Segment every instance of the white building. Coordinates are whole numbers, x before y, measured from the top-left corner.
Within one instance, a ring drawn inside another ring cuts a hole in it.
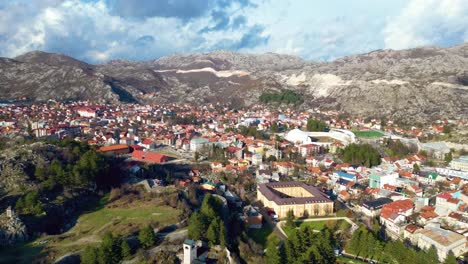
[[[190,141],[190,150],[195,152],[201,150],[208,142],[209,144],[209,140],[205,138],[195,138]]]
[[[450,163],[450,167],[455,170],[466,171],[468,172],[468,156],[462,156],[456,159],[453,159]]]
[[[442,261],[446,258],[450,251],[456,256],[462,255],[466,250],[466,239],[464,236],[454,232],[440,228],[440,224],[436,223],[430,223],[425,226],[424,229],[420,231],[419,235],[418,244],[419,247],[426,250],[433,246],[436,248],[440,261]]]
[[[93,110],[88,108],[81,108],[77,110],[77,113],[82,117],[95,117],[97,116],[96,111]]]

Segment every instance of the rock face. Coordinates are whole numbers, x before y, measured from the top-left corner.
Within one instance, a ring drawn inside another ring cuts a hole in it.
[[[90,65],[63,55],[40,52],[31,52],[12,59],[0,59],[0,99],[16,99],[24,97],[37,101],[52,99],[86,99],[105,102],[115,102],[119,101],[149,103],[168,102],[181,102],[204,103],[213,102],[232,103],[240,106],[258,103],[258,98],[263,91],[295,90],[304,96],[304,108],[316,107],[341,110],[353,114],[368,116],[391,115],[395,117],[416,120],[435,118],[459,118],[468,115],[468,43],[449,48],[427,47],[398,51],[390,50],[378,50],[366,54],[350,56],[331,62],[311,62],[292,56],[269,53],[260,55],[242,54],[226,51],[218,51],[204,54],[174,55],[146,62],[134,62],[123,60],[114,60],[100,65]]]
[[[23,223],[15,213],[14,210],[9,207],[4,213],[0,215],[0,245],[9,245],[17,242],[26,241],[28,238],[26,227]]]

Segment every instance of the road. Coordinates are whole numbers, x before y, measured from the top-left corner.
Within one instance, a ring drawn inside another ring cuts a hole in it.
[[[278,222],[275,221],[271,219],[272,218],[268,215],[267,210],[265,207],[258,206],[260,212],[267,223],[269,225],[270,225],[273,231],[281,240],[286,240],[287,238],[287,236],[282,229],[278,226]]]

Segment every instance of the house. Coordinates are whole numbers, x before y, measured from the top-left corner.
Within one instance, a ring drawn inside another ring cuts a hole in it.
[[[412,224],[408,224],[404,229],[403,234],[403,238],[408,239],[413,244],[417,244],[419,237],[419,231],[422,230],[422,227]]]
[[[391,203],[386,204],[382,207],[380,220],[381,224],[385,226],[386,230],[392,235],[392,233],[398,237],[401,232],[401,227],[406,221],[407,217],[413,213],[413,209],[414,205],[412,201],[408,199],[398,200]]]
[[[263,219],[262,215],[259,212],[258,208],[250,205],[249,205],[243,208],[244,215],[244,220],[247,227],[250,228],[258,229],[262,227],[262,223]]]
[[[262,164],[262,155],[257,153],[255,154],[253,154],[251,159],[252,163],[252,165],[257,165],[257,166],[261,164]]]
[[[147,152],[139,150],[135,150],[131,155],[132,159],[150,163],[163,163],[168,161],[169,159],[167,156],[160,154],[152,152]]]
[[[354,174],[347,173],[342,171],[337,171],[332,174],[332,179],[336,181],[336,180],[341,179],[349,181],[352,181],[357,182],[357,176]]]
[[[371,201],[367,201],[362,204],[361,208],[361,212],[367,216],[371,217],[375,217],[380,215],[381,210],[384,205],[393,202],[393,200],[388,198],[383,197],[385,198],[379,198]]]
[[[310,156],[312,154],[317,153],[321,153],[322,149],[322,147],[321,146],[316,144],[311,143],[309,144],[304,144],[300,145],[298,149],[300,154],[304,157]]]
[[[151,139],[145,139],[140,145],[144,148],[149,150],[150,149],[154,149],[156,145]]]
[[[428,223],[429,221],[434,219],[438,217],[438,215],[435,211],[435,208],[431,206],[424,206],[421,210],[419,216],[418,222],[422,225],[424,225]]]

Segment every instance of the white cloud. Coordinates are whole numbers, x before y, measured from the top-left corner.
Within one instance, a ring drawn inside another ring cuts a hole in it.
[[[174,53],[206,52],[218,49],[231,49],[243,52],[274,52],[298,55],[306,59],[328,60],[356,53],[362,53],[381,48],[401,49],[422,45],[452,45],[468,40],[468,7],[465,0],[397,0],[391,1],[357,0],[350,1],[342,0],[317,1],[301,0],[251,0],[252,4],[244,4],[249,1],[239,0],[232,5],[224,1],[211,1],[207,8],[199,8],[192,13],[175,5],[189,0],[168,1],[170,9],[166,12],[154,9],[154,2],[149,0],[144,3],[152,6],[151,12],[144,12],[140,8],[125,16],[119,16],[110,0],[81,1],[77,0],[16,0],[16,3],[0,3],[0,56],[12,57],[35,49],[64,53],[89,62],[98,62],[118,58],[138,60],[147,60]],[[142,17],[134,17],[142,12]],[[242,21],[234,26],[234,21]]]
[[[468,32],[468,3],[464,0],[411,0],[398,16],[390,18],[387,25],[384,30],[385,48],[402,49],[425,45],[453,45],[467,40]]]

